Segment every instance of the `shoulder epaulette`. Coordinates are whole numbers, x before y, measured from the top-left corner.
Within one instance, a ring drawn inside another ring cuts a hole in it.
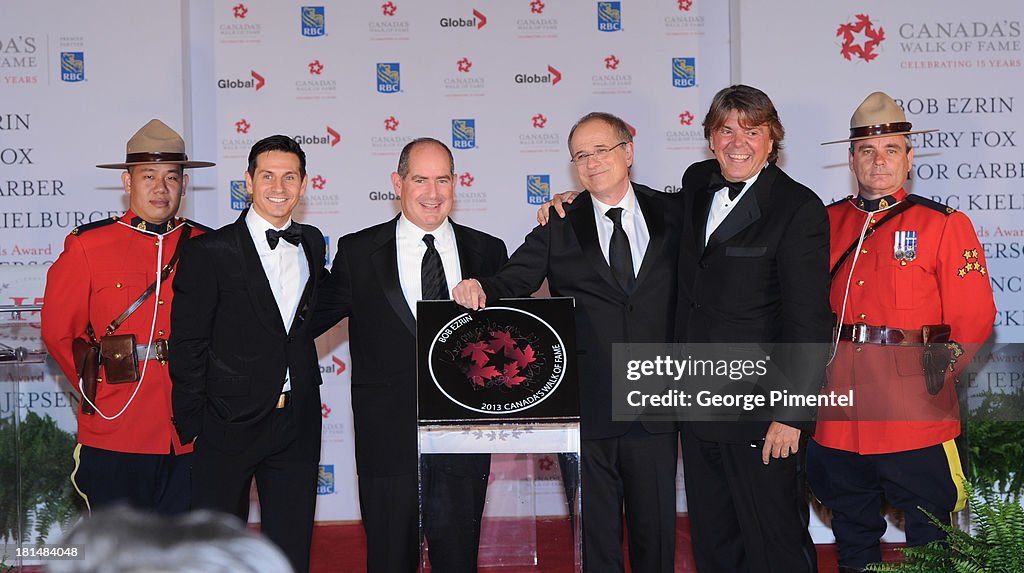
[[[831,207],[840,204],[849,200],[853,198],[853,195],[846,195],[848,196],[838,199],[837,199],[828,205],[828,207]]]
[[[205,232],[211,232],[216,230],[212,228],[202,224],[190,219],[184,218],[183,217],[183,221],[187,224],[197,229],[201,230]]]
[[[80,235],[85,232],[112,224],[118,221],[119,217],[115,216],[94,221],[75,227],[71,232],[72,235]]]
[[[908,194],[905,200],[913,204],[924,206],[947,215],[947,216],[957,211],[955,209],[939,202],[914,194]]]

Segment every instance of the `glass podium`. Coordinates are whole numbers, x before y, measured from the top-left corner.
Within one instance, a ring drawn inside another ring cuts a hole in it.
[[[451,557],[446,531],[468,531],[479,527],[476,565],[480,569],[520,571],[581,570],[579,460],[580,444],[578,387],[575,372],[575,349],[572,299],[511,299],[499,301],[479,312],[469,312],[449,301],[420,302],[417,310],[418,400],[422,550],[422,571],[441,571]],[[446,488],[434,486],[439,466],[455,473],[473,464],[484,469],[472,479],[487,481],[485,494],[467,486],[461,495],[443,497]],[[431,538],[440,548],[431,553]],[[472,509],[483,498],[483,509]],[[473,551],[457,544],[466,555]]]

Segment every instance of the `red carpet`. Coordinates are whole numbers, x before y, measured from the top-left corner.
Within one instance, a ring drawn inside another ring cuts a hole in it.
[[[311,573],[365,572],[366,555],[364,534],[360,523],[344,523],[342,524],[318,525],[315,529],[313,539]],[[538,519],[537,524],[538,554],[536,567],[499,567],[482,569],[496,573],[572,573],[573,563],[569,547],[570,532],[566,521]],[[690,549],[690,534],[687,516],[679,516],[677,534],[676,573],[691,573],[696,571]],[[835,545],[817,545],[819,573],[837,573]],[[883,545],[883,554],[886,561],[897,559],[898,554],[893,545]]]

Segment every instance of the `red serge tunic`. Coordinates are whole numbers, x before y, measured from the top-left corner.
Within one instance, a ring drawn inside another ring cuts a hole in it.
[[[129,223],[137,216],[130,210],[119,219],[107,219],[76,228],[66,237],[64,249],[47,274],[41,329],[42,341],[77,391],[78,383],[72,356],[72,340],[85,336],[87,325],[91,323],[98,338],[108,325],[134,302],[156,278],[158,256],[162,250],[161,265],[166,265],[172,258],[185,226],[193,224],[183,219],[169,221],[174,229],[163,234],[162,244],[156,235],[133,228]],[[182,446],[172,424],[171,381],[166,364],[139,356],[139,374],[146,373],[140,382],[118,384],[98,383],[95,403],[103,414],[113,417],[124,408],[138,387],[138,392],[124,413],[112,420],[107,420],[98,412],[87,416],[78,411],[78,442],[84,445],[119,452],[147,454],[167,454],[172,450],[177,454],[191,452],[192,444]],[[154,340],[169,337],[173,271],[167,281],[122,323],[115,334],[134,334],[138,345]],[[192,237],[204,232],[193,225]],[[100,379],[106,379],[101,368]]]
[[[950,324],[950,339],[963,345],[965,352],[937,395],[929,395],[923,375],[920,346],[887,346],[839,341],[835,357],[828,370],[827,392],[845,393],[853,388],[854,406],[850,408],[820,408],[815,440],[823,446],[865,454],[889,453],[922,448],[947,441],[960,434],[959,412],[954,385],[955,376],[992,332],[995,309],[984,253],[968,216],[933,201],[911,196],[901,189],[889,198],[889,209],[905,200],[914,204],[881,226],[845,262],[833,280],[830,295],[831,307],[844,324],[865,323],[869,325],[920,331],[924,325]],[[858,208],[857,198],[849,198],[828,206],[831,232],[830,263],[833,267],[843,252],[858,239],[866,222],[871,225],[885,217],[886,209],[870,212]]]

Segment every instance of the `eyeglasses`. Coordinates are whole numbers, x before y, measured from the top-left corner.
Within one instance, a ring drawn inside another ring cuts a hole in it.
[[[580,152],[571,158],[570,163],[579,166],[585,165],[588,159],[592,157],[598,160],[602,160],[607,157],[608,154],[615,149],[626,144],[626,141],[622,141],[614,146],[607,148],[598,148],[591,152]]]

